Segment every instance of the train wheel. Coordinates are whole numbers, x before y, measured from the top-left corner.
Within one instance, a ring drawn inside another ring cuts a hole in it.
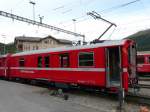
[[[65,94],[64,96],[64,100],[68,100],[69,96],[70,95]]]
[[[36,80],[31,80],[30,83],[32,85],[36,85],[37,84]]]

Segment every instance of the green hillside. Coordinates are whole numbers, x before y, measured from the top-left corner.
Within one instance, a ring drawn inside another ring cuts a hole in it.
[[[6,45],[6,52],[9,53],[16,53],[16,48],[14,44],[15,43],[10,43]]]
[[[4,44],[2,43],[0,43],[0,55],[3,54],[4,54]]]
[[[150,51],[150,29],[146,29],[148,30],[144,30],[136,33],[127,37],[129,39],[135,40],[137,44],[137,50],[140,51]]]
[[[7,53],[15,53],[16,52],[16,48],[14,44],[14,43],[5,44],[5,45],[2,43],[0,43],[0,55],[4,54],[5,51],[5,55]],[[5,49],[5,50],[4,51],[4,49]]]

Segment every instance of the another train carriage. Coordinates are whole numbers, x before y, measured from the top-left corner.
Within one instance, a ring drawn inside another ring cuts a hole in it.
[[[137,66],[139,76],[150,76],[150,51],[144,51],[142,52],[138,52],[137,61],[138,65]]]
[[[3,78],[8,77],[9,71],[9,60],[10,54],[5,54],[7,55],[1,55],[0,58],[0,77]]]
[[[53,48],[50,49],[36,50],[25,52],[18,53],[11,55],[10,63],[9,78],[22,78],[30,80],[42,80],[47,81],[51,84],[57,86],[63,86],[61,85],[68,86],[72,85],[80,87],[84,86],[88,87],[92,87],[94,88],[110,90],[110,91],[115,90],[121,85],[127,92],[129,87],[137,84],[136,67],[136,52],[135,43],[130,40],[115,40],[113,41],[104,41],[101,43],[89,45],[69,47]]]

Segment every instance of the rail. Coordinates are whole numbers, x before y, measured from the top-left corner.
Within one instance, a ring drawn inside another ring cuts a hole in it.
[[[139,81],[150,81],[150,77],[139,77]]]
[[[132,93],[128,93],[126,96],[125,100],[128,102],[128,101],[131,102],[137,103],[143,105],[150,105],[150,96],[142,95],[138,95],[137,93],[137,95]]]
[[[150,84],[139,84],[140,89],[141,88],[145,88],[150,89]]]

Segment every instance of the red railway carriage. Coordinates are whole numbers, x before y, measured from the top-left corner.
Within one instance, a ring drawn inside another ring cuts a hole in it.
[[[4,77],[3,78],[8,76],[6,75],[10,73],[7,72],[9,72],[8,68],[9,64],[9,58],[10,54],[5,54],[7,55],[1,55],[0,58],[0,77]]]
[[[104,41],[101,43],[89,45],[77,46],[69,47],[53,48],[49,49],[37,50],[30,51],[13,54],[9,60],[9,66],[7,70],[9,70],[9,78],[21,78],[31,80],[42,80],[47,81],[55,85],[70,85],[83,86],[101,88],[109,90],[112,90],[117,88],[121,85],[127,92],[129,87],[137,84],[136,67],[136,52],[135,43],[131,40],[115,40],[113,41]]]
[[[137,60],[138,66],[137,64],[138,74],[141,76],[150,76],[150,51],[144,51],[142,52],[138,52]]]

